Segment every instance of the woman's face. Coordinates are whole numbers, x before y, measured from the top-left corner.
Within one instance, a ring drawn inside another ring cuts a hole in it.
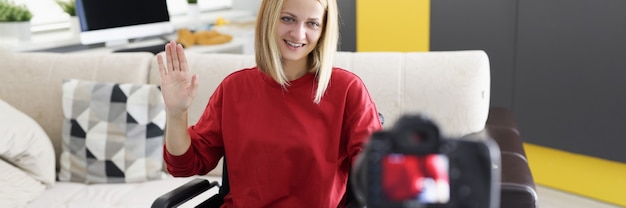
[[[320,3],[316,0],[285,0],[277,27],[277,41],[281,56],[284,61],[300,61],[307,58],[307,55],[314,50],[321,35],[323,27],[324,9]]]

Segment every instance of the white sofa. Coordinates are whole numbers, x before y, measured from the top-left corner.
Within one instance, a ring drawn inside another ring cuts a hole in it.
[[[488,56],[482,51],[449,51],[445,52],[418,52],[408,53],[394,52],[378,53],[356,52],[338,52],[334,65],[353,71],[362,78],[386,121],[385,127],[390,127],[402,113],[419,112],[429,115],[440,127],[444,135],[455,137],[482,131],[485,127],[489,111],[490,85],[490,72]],[[44,159],[55,158],[55,165],[39,169],[44,172],[38,175],[55,175],[59,169],[59,156],[61,151],[63,124],[61,80],[72,78],[105,82],[145,84],[159,84],[159,75],[155,57],[149,53],[135,53],[93,54],[14,53],[0,50],[0,99],[32,119],[39,124],[51,142],[54,155],[38,157]],[[147,207],[159,196],[190,180],[192,178],[174,178],[170,176],[157,180],[135,183],[90,184],[58,181],[46,184],[41,177],[26,171],[20,177],[30,177],[40,186],[30,189],[6,185],[17,181],[0,174],[0,207]],[[250,55],[220,54],[190,54],[188,56],[192,72],[200,74],[198,95],[190,110],[190,123],[194,123],[203,111],[209,97],[223,77],[236,70],[254,65],[254,57]],[[0,162],[5,160],[5,167],[13,166],[17,171],[23,169],[0,147]],[[221,167],[217,167],[211,174],[213,180],[220,180]],[[46,142],[36,147],[45,148]],[[0,107],[0,115],[5,114]],[[5,121],[2,125],[11,126]],[[10,193],[11,197],[1,196]],[[0,137],[7,134],[0,133]]]

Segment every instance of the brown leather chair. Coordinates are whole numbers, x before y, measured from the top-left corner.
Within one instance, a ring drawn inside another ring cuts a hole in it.
[[[533,208],[537,207],[538,200],[533,177],[530,170],[523,145],[523,141],[521,138],[513,113],[507,109],[499,107],[491,107],[486,125],[485,130],[490,137],[496,141],[500,149],[501,155],[501,189],[500,200],[501,208]]]

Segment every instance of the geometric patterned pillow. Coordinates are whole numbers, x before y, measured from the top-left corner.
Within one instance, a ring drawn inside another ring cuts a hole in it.
[[[161,179],[164,174],[162,170],[163,139],[163,133],[166,119],[165,108],[160,88],[156,85],[124,84],[108,83],[72,79],[63,81],[63,112],[64,116],[62,153],[60,159],[60,165],[59,180],[86,183],[117,183],[138,182],[150,180]]]

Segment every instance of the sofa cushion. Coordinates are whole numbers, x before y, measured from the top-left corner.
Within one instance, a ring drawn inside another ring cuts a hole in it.
[[[53,148],[49,138],[37,122],[25,114],[2,100],[0,100],[0,158],[20,169],[26,174],[43,184],[51,187],[55,182],[55,160]]]
[[[0,207],[24,207],[29,202],[37,198],[46,188],[46,186],[34,178],[29,174],[1,159],[0,160]]]
[[[144,208],[151,207],[152,203],[160,196],[196,178],[200,178],[220,182],[222,178],[218,177],[195,176],[189,177],[176,177],[168,176],[161,180],[155,180],[139,183],[111,184],[87,184],[68,182],[59,182],[53,187],[45,191],[35,199],[26,205],[25,208],[41,208],[43,207],[58,208]],[[219,191],[217,187],[208,190],[201,195],[177,207],[193,207]]]
[[[58,180],[65,181],[92,183],[113,183],[138,182],[162,178],[163,173],[162,169],[163,133],[165,125],[165,108],[159,87],[155,85],[135,84],[126,83],[122,84],[71,79],[63,82],[63,97],[62,102],[64,119],[63,132],[63,150],[60,161],[61,167]]]
[[[362,79],[375,102],[379,111],[384,114],[387,125],[382,126],[386,128],[391,127],[403,114],[412,113],[419,113],[428,116],[438,125],[443,136],[450,137],[458,137],[473,133],[480,132],[484,128],[488,113],[490,98],[490,81],[489,60],[487,54],[483,51],[469,50],[465,51],[394,52],[338,52],[335,57],[335,65],[352,71]]]

